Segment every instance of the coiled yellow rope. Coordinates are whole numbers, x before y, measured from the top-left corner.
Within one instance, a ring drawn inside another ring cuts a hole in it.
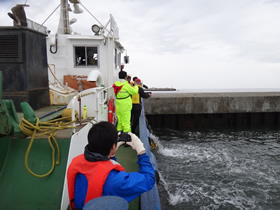
[[[23,117],[22,116],[22,120],[19,125],[20,128],[23,133],[28,136],[32,136],[25,155],[25,167],[29,173],[36,177],[42,178],[47,176],[53,172],[55,165],[59,165],[60,163],[60,151],[59,146],[55,138],[55,133],[57,130],[61,130],[67,128],[73,128],[75,127],[71,126],[68,125],[73,123],[73,121],[69,122],[63,122],[61,121],[70,117],[65,117],[53,120],[47,122],[43,122],[39,123],[39,120],[36,116],[36,122],[37,123],[33,124],[28,121]],[[50,146],[52,150],[52,166],[50,170],[46,174],[40,175],[33,172],[29,169],[28,162],[28,156],[35,138],[35,137],[39,137],[44,135],[49,135],[48,140]],[[55,149],[52,143],[51,139],[52,139],[57,149],[57,160],[55,163]],[[74,121],[78,120],[76,119],[76,117]]]

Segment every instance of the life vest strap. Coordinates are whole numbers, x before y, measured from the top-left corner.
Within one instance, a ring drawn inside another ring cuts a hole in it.
[[[131,96],[129,94],[127,97],[121,98],[115,98],[118,99],[125,99]]]

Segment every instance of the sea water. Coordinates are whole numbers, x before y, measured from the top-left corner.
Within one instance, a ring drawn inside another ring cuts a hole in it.
[[[161,129],[162,130],[153,130],[152,139],[157,142],[158,147],[154,152],[156,156],[161,179],[158,186],[162,210],[177,209],[183,210],[192,209],[206,210],[211,209],[237,209],[276,210],[280,209],[280,135],[278,130],[255,130],[245,131],[229,130],[225,131],[213,130],[181,131]]]

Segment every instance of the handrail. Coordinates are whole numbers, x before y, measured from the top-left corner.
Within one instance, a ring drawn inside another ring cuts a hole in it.
[[[98,98],[102,98],[99,104],[103,104],[110,99],[113,95],[114,94],[110,93],[113,89],[112,87],[109,87],[105,88],[101,91],[98,93]],[[104,93],[105,93],[103,97],[100,96]]]
[[[106,92],[104,96],[103,93],[104,95],[104,90],[99,92],[97,98],[99,99],[97,100],[101,102],[97,103],[100,105],[105,103],[107,99],[107,94]]]
[[[75,119],[75,110],[74,108],[75,102],[81,100],[82,97],[84,97],[94,94],[96,94],[96,92],[94,89],[92,92],[81,94],[79,94],[73,97],[72,102],[72,111],[71,118],[72,120]],[[72,133],[75,133],[76,132],[75,128],[73,128],[72,131]],[[75,122],[73,122],[72,125],[75,126]],[[79,104],[80,107],[79,108],[81,109],[81,104]]]
[[[98,90],[92,87],[93,91],[86,93],[80,93],[73,97],[71,104],[72,108],[72,112],[71,116],[72,120],[75,119],[75,112],[74,108],[76,103],[83,97],[84,97],[95,94],[97,93],[96,98],[96,103],[97,107],[96,108],[97,114],[96,121],[98,122],[99,119],[98,118],[99,105],[104,105],[107,101],[108,103],[109,99],[114,97],[114,92],[112,87],[109,87],[105,88],[99,89],[101,91],[97,92]],[[79,110],[81,110],[81,103],[79,103]],[[76,131],[74,127],[72,132],[75,133]],[[73,122],[73,126],[75,126],[75,122]],[[103,94],[105,95],[102,95]]]
[[[106,92],[107,90],[107,98],[109,101],[110,98],[114,98],[115,96],[113,87],[109,87],[104,89]]]

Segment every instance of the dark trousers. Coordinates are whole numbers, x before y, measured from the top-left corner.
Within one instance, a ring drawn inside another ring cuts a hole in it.
[[[136,134],[136,129],[139,123],[139,119],[141,112],[142,106],[139,104],[133,104],[131,112],[131,129],[132,133]],[[139,133],[138,131],[137,134]]]

